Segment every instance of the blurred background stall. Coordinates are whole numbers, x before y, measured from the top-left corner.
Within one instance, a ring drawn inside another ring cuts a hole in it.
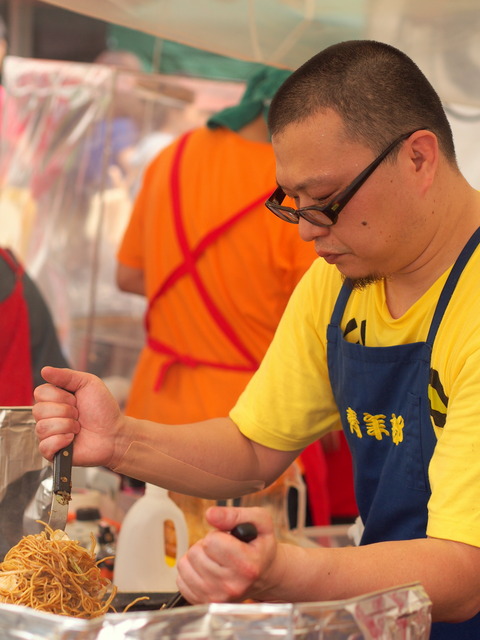
[[[247,2],[225,2],[218,0],[163,0],[160,12],[158,0],[49,0],[0,0],[0,14],[8,31],[0,27],[0,55],[9,44],[2,68],[3,97],[0,103],[0,246],[11,247],[41,292],[51,312],[65,358],[75,367],[98,374],[107,382],[121,404],[125,401],[134,367],[145,339],[143,325],[145,300],[133,294],[119,292],[115,282],[116,251],[124,233],[145,167],[162,147],[187,130],[202,126],[213,113],[237,103],[252,72],[262,63],[292,70],[323,47],[346,39],[371,38],[394,44],[411,56],[439,91],[452,125],[460,168],[472,185],[480,189],[480,165],[477,156],[480,145],[480,9],[477,0],[312,0],[251,0]],[[117,55],[127,51],[128,60]]]

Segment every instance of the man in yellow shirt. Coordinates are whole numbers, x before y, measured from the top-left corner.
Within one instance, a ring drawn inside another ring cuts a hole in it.
[[[280,88],[270,106],[269,123],[276,158],[278,187],[266,204],[275,215],[298,225],[301,238],[313,242],[320,259],[314,263],[295,290],[267,354],[228,418],[174,427],[125,419],[98,379],[76,372],[45,369],[48,384],[38,389],[35,413],[41,452],[48,458],[76,437],[75,464],[103,464],[120,471],[128,470],[165,486],[195,486],[207,494],[251,491],[273,480],[309,442],[342,425],[354,456],[357,497],[365,531],[358,547],[305,549],[277,543],[265,511],[214,507],[207,516],[216,529],[180,560],[178,586],[190,603],[233,600],[314,601],[347,598],[414,581],[421,581],[432,602],[433,640],[475,638],[480,636],[480,429],[480,304],[478,283],[480,227],[480,194],[469,185],[458,169],[450,127],[438,95],[413,61],[392,46],[370,41],[352,41],[330,46],[297,69]],[[248,546],[224,534],[246,518],[256,525],[259,535]],[[296,209],[284,203],[284,194],[294,199]]]

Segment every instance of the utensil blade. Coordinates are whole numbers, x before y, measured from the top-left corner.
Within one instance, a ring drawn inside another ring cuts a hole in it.
[[[48,526],[55,530],[59,529],[64,530],[67,522],[68,512],[68,508],[71,498],[72,480],[71,482],[72,470],[73,442],[71,444],[57,452],[54,457],[53,464],[53,491]]]

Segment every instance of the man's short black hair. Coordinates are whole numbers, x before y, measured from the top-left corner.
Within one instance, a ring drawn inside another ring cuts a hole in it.
[[[367,40],[341,42],[331,46],[318,53],[292,73],[279,89],[272,101],[269,112],[269,129],[273,137],[289,124],[303,121],[328,109],[335,111],[342,119],[346,134],[353,140],[363,143],[378,153],[397,137],[408,131],[427,128],[436,134],[441,149],[452,164],[456,164],[454,144],[451,129],[440,99],[431,84],[415,63],[406,54],[386,43]]]

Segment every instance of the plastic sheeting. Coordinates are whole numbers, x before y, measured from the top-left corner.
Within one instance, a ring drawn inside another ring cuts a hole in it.
[[[480,9],[477,0],[330,0],[194,0],[82,0],[47,0],[51,4],[160,37],[228,56],[290,68],[295,68],[324,47],[343,40],[359,38],[373,38],[395,45],[412,57],[427,75],[446,102],[480,105],[480,40],[478,36],[480,24]]]
[[[92,640],[123,639],[150,640],[157,637],[166,640],[265,640],[272,638],[288,640],[428,640],[431,626],[431,603],[423,587],[416,583],[365,595],[351,600],[317,603],[283,604],[215,604],[139,613],[111,614],[88,621],[34,611],[26,608],[0,604],[0,634],[3,640],[26,638],[37,640],[47,637],[59,640]]]
[[[216,83],[137,73],[100,65],[8,57],[4,66],[5,97],[0,132],[0,244],[12,247],[40,288],[52,312],[61,342],[72,365],[102,376],[129,377],[143,342],[142,318],[145,302],[142,297],[120,292],[115,284],[116,252],[131,212],[133,200],[145,166],[155,153],[186,129],[199,125],[215,110],[236,102],[242,86],[225,84],[222,92]]]

